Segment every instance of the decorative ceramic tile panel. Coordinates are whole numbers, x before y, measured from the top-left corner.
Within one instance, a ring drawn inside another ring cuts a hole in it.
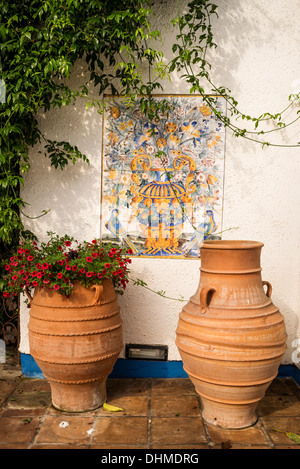
[[[149,257],[194,257],[199,255],[199,243],[209,236],[220,236],[222,219],[222,208],[225,132],[223,124],[203,101],[202,96],[160,95],[154,99],[166,99],[169,105],[169,111],[159,113],[159,118],[151,123],[139,109],[139,98],[131,108],[123,103],[123,97],[113,98],[106,98],[106,110],[104,114],[103,135],[101,219],[101,236],[103,241],[107,240],[120,242],[130,247],[136,256]],[[217,107],[223,114],[225,111],[225,99],[217,97]]]

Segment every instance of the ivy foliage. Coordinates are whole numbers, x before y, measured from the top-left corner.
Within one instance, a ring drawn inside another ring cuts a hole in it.
[[[46,111],[52,108],[66,106],[79,97],[87,96],[87,84],[75,90],[70,87],[68,80],[73,65],[79,59],[84,59],[88,65],[89,79],[98,87],[99,95],[105,91],[115,94],[118,88],[132,99],[139,92],[142,85],[141,71],[138,64],[142,60],[147,60],[149,64],[159,63],[160,55],[147,44],[160,36],[158,31],[151,31],[148,19],[151,9],[139,0],[24,0],[0,0],[0,77],[6,86],[6,102],[0,103],[0,238],[3,243],[9,243],[24,229],[20,217],[20,211],[24,213],[25,203],[19,195],[19,187],[24,184],[24,175],[29,169],[29,149],[40,141],[44,142],[45,154],[50,158],[52,166],[63,168],[70,161],[75,162],[79,159],[87,159],[79,150],[68,143],[48,140],[41,133],[38,126],[37,115],[40,110]],[[109,65],[110,73],[105,72],[105,63]],[[156,83],[152,85],[151,89],[160,86]]]

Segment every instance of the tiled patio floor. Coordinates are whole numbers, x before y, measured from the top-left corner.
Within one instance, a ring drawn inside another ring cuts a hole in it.
[[[212,427],[204,422],[201,415],[201,402],[189,379],[108,379],[108,403],[123,408],[122,412],[109,412],[101,408],[95,411],[79,414],[63,413],[51,407],[50,386],[45,379],[32,379],[23,377],[18,363],[0,364],[0,449],[133,449],[187,449],[300,449],[299,445],[286,436],[286,432],[300,433],[300,388],[292,378],[276,378],[258,407],[258,421],[253,427],[240,430],[226,430]],[[61,422],[67,422],[64,427]]]

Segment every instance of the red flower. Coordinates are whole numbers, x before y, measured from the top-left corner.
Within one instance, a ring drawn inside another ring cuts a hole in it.
[[[12,268],[8,265],[6,265],[5,268],[5,270],[9,270]]]
[[[38,272],[37,275],[37,276],[40,280],[43,276],[45,274],[42,272]]]
[[[71,247],[71,242],[69,241],[65,241],[65,246],[69,247],[70,245]]]
[[[56,284],[53,286],[55,290],[58,290],[60,288],[59,285]]]
[[[92,277],[93,274],[91,272],[87,272],[86,275],[88,277]]]
[[[85,273],[85,269],[83,268],[81,268],[80,271],[81,273]]]
[[[127,252],[129,255],[132,255],[133,253],[132,249],[128,249]]]
[[[57,260],[57,264],[62,265],[63,265],[64,261],[63,260],[59,260],[58,262]]]
[[[8,292],[4,292],[3,295],[5,297],[10,297],[10,293]]]
[[[46,270],[47,269],[49,268],[49,264],[45,262],[45,263],[42,264],[42,268]]]
[[[38,286],[38,282],[37,281],[33,281],[32,284],[35,288],[36,287]]]
[[[65,270],[71,270],[72,268],[68,263],[65,268],[67,269]]]
[[[59,279],[63,278],[63,274],[61,273],[57,273],[57,278]]]
[[[105,266],[106,270],[107,269],[111,267],[111,264],[110,263],[106,263]]]
[[[58,246],[58,250],[62,251],[60,250],[62,250],[62,246]]]
[[[77,265],[74,265],[72,268],[73,271],[77,271]]]
[[[86,257],[86,261],[88,262],[92,262],[93,260],[93,258],[91,257]]]
[[[31,274],[32,278],[33,277],[37,276],[37,271],[33,271]]]
[[[97,276],[98,278],[102,278],[103,277],[101,273],[98,273]]]
[[[33,256],[31,255],[27,257],[27,259],[28,261],[32,261],[33,260]]]
[[[48,284],[49,282],[49,280],[48,279],[44,279],[43,282],[44,284]]]
[[[97,244],[97,240],[93,239],[95,240],[92,240],[93,245],[94,244]]]

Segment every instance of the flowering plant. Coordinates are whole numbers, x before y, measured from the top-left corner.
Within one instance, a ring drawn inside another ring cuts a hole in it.
[[[99,240],[95,239],[90,242],[85,241],[80,243],[73,238],[67,235],[61,237],[48,231],[49,241],[38,246],[35,241],[22,241],[15,254],[5,263],[5,274],[3,280],[3,296],[8,297],[12,295],[16,295],[26,289],[30,290],[36,287],[46,287],[66,296],[71,294],[74,281],[78,281],[86,287],[96,284],[101,284],[104,278],[110,278],[113,282],[115,288],[118,293],[123,293],[128,282],[128,278],[131,250],[126,250],[115,244],[108,243],[102,244]]]

